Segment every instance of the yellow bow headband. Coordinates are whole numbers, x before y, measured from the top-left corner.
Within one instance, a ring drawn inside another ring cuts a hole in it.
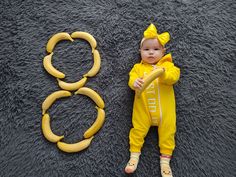
[[[158,34],[157,30],[154,24],[150,24],[148,28],[144,31],[144,39],[148,39],[157,38],[163,47],[164,47],[166,43],[170,40],[170,34],[167,32],[163,32],[165,33]],[[144,41],[143,39],[141,43]]]

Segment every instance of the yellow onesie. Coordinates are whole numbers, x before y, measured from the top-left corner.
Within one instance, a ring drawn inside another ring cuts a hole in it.
[[[148,74],[157,67],[164,67],[165,71],[160,77],[152,82],[141,95],[140,97],[135,96],[133,108],[133,112],[132,119],[133,128],[131,129],[129,137],[130,141],[130,152],[140,152],[144,142],[144,139],[148,132],[151,126],[158,126],[159,145],[161,154],[171,155],[175,147],[176,118],[175,98],[174,93],[173,85],[179,80],[180,74],[180,69],[173,64],[171,54],[166,54],[157,64],[153,65],[141,62],[142,63],[135,64],[129,74],[130,78],[128,83],[131,89],[135,90],[133,85],[137,78],[141,78]]]

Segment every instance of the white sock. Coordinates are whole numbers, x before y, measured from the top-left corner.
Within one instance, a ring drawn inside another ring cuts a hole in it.
[[[169,164],[170,163],[170,159],[172,158],[164,157],[160,157],[160,159],[161,173],[162,177],[174,177],[172,175],[172,171]]]
[[[129,162],[128,162],[126,167],[125,170],[126,173],[133,173],[136,169],[139,161],[139,157],[141,153],[136,153],[132,152],[130,155],[130,159]]]

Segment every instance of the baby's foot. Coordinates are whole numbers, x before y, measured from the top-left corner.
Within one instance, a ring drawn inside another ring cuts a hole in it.
[[[161,169],[161,173],[162,177],[173,177],[172,172],[172,171],[169,164],[170,160],[170,158],[161,157],[160,162]]]
[[[134,172],[137,168],[138,163],[139,161],[139,157],[140,153],[134,153],[136,154],[131,153],[130,159],[125,168],[125,172],[129,174],[131,173],[135,173]]]
[[[173,177],[172,174],[172,173],[171,169],[169,165],[161,165],[161,173],[162,177]]]

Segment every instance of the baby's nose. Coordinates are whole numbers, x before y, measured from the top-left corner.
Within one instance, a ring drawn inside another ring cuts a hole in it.
[[[151,50],[150,49],[149,54],[153,54],[154,52],[155,51]]]

